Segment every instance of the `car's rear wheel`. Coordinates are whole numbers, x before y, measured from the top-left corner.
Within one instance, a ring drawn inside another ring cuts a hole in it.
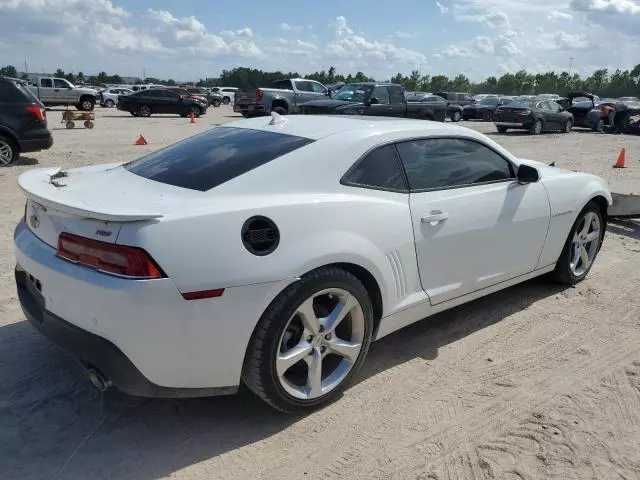
[[[115,102],[113,100],[109,99],[104,102],[104,106],[108,108],[113,108],[115,106]]]
[[[508,128],[504,126],[497,126],[497,131],[500,133],[506,133],[508,130]]]
[[[152,112],[151,109],[152,108],[148,105],[144,105],[144,104],[139,106],[138,111],[138,116],[143,117],[150,117]]]
[[[15,143],[10,139],[4,136],[0,135],[0,167],[4,167],[14,162],[18,159],[19,155],[19,150]]]
[[[542,120],[538,119],[536,119],[530,130],[530,133],[536,135],[542,133],[543,123],[542,125]]]
[[[267,308],[253,334],[245,360],[243,379],[248,388],[275,408],[288,413],[300,413],[327,403],[337,398],[361,366],[368,351],[373,331],[373,310],[370,298],[363,284],[354,276],[348,272],[336,267],[324,267],[309,273],[283,291]]]
[[[573,121],[572,119],[568,119],[565,124],[562,131],[564,133],[570,133],[572,129],[573,125]]]
[[[230,102],[230,97],[223,97],[222,102],[224,105],[228,105]]]
[[[279,106],[275,106],[277,107],[272,108],[272,111],[280,115],[286,115],[288,114],[287,110],[283,107]]]
[[[451,117],[452,122],[459,122],[461,119],[461,113],[458,111],[454,111]]]
[[[571,285],[578,283],[584,279],[591,268],[600,249],[604,235],[604,222],[603,213],[598,205],[594,202],[589,202],[579,215],[573,225],[552,276],[560,282]]]
[[[217,99],[217,98],[212,101],[212,105],[217,108],[218,107],[220,107],[221,103],[220,99]],[[224,103],[227,104],[228,104],[228,102]]]

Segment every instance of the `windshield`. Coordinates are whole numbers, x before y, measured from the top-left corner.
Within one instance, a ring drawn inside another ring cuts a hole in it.
[[[358,102],[364,102],[364,101],[372,90],[374,86],[368,85],[349,84],[351,85],[345,85],[332,96],[332,99],[337,100],[349,101]]]

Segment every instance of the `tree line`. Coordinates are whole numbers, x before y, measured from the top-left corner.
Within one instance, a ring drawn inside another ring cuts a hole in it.
[[[424,91],[428,92],[453,91],[475,93],[495,93],[507,95],[519,95],[549,93],[557,93],[563,96],[574,91],[586,91],[605,97],[640,96],[640,64],[629,70],[616,70],[612,73],[607,69],[599,69],[586,77],[564,71],[559,73],[553,71],[541,74],[532,74],[524,70],[513,73],[507,73],[499,77],[491,76],[480,82],[472,82],[464,73],[451,78],[445,75],[422,75],[416,69],[408,76],[400,73],[386,80],[403,85],[408,91]],[[193,83],[201,87],[231,86],[246,90],[268,86],[277,79],[301,77],[318,81],[324,84],[372,81],[375,79],[362,72],[346,75],[337,73],[334,67],[302,76],[297,72],[266,71],[250,68],[240,67],[223,71],[219,77],[203,79]],[[73,83],[84,83],[93,85],[122,83],[122,77],[101,72],[94,76],[85,76],[82,71],[75,74],[58,69],[54,76],[65,78]],[[139,84],[146,83],[172,85],[179,83],[172,79],[149,78],[137,79],[135,83]],[[18,73],[14,66],[8,65],[0,69],[0,75],[17,77]]]

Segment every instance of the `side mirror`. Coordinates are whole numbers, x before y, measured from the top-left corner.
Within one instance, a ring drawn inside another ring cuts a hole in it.
[[[530,166],[525,164],[521,164],[518,168],[517,175],[517,181],[521,184],[535,183],[539,181],[539,175],[538,170]]]
[[[557,111],[560,112],[564,111],[565,109],[561,106],[559,107],[558,107]]]
[[[370,105],[374,105],[379,104],[379,99],[375,98],[377,97],[372,97],[369,102]]]

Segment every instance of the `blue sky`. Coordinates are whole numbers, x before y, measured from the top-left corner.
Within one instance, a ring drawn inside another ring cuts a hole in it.
[[[532,72],[567,69],[573,57],[573,71],[588,73],[597,68],[628,68],[640,62],[640,0],[406,0],[402,2],[374,2],[367,0],[307,2],[284,0],[269,2],[254,0],[215,2],[197,0],[0,0],[0,64],[14,64],[21,70],[26,59],[31,71],[49,71],[61,68],[66,71],[96,73],[102,70],[123,75],[141,76],[143,67],[149,76],[188,80],[217,75],[222,69],[243,66],[265,69],[296,70],[303,74],[332,66],[345,73],[360,70],[382,80],[398,72],[407,74],[416,69],[431,75],[464,73],[474,79],[526,69]]]

